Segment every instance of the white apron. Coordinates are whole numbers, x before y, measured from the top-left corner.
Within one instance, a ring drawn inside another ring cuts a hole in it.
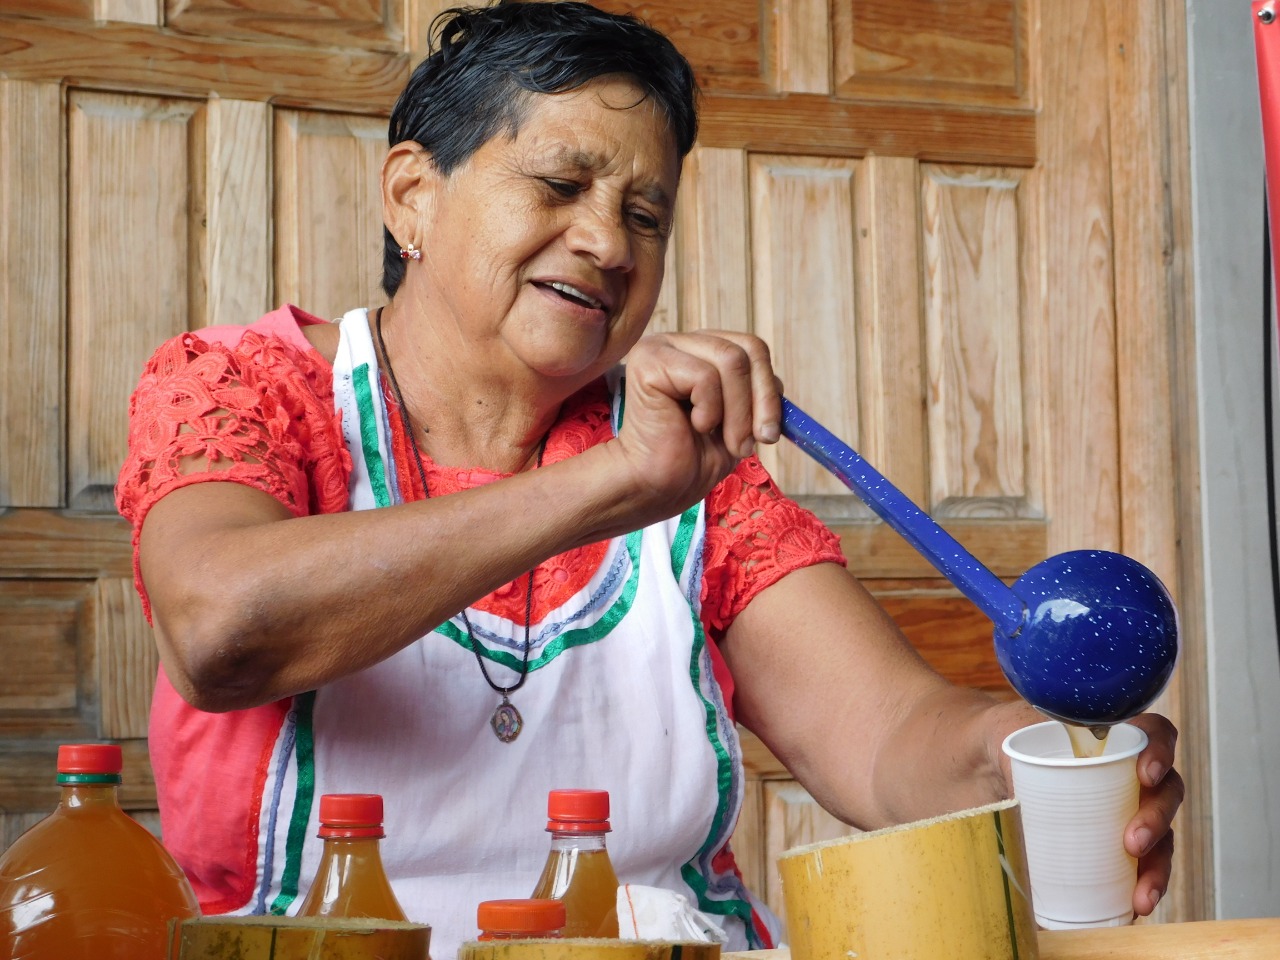
[[[606,788],[611,798],[610,854],[620,881],[671,888],[723,922],[733,950],[777,940],[777,921],[743,886],[726,848],[743,799],[740,745],[713,671],[699,615],[704,518],[701,503],[675,518],[610,542],[601,567],[583,590],[530,626],[529,677],[510,698],[525,720],[523,730],[511,744],[496,739],[488,720],[501,699],[484,680],[459,616],[386,660],[297,700],[279,735],[265,785],[260,832],[259,893],[247,911],[295,912],[319,863],[318,800],[323,793],[366,792],[384,795],[387,837],[380,847],[388,875],[409,918],[432,925],[433,960],[450,960],[461,942],[476,936],[476,906],[481,900],[530,896],[547,854],[546,803],[549,789]],[[387,416],[365,309],[345,315],[334,370],[335,401],[353,462],[350,509],[370,509],[399,502]],[[513,684],[523,651],[525,625],[472,609],[467,614],[495,684]]]

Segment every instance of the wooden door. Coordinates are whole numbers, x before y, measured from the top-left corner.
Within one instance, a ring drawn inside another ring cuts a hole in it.
[[[1181,0],[656,0],[601,4],[641,15],[670,34],[695,65],[704,91],[701,137],[686,166],[657,329],[750,329],[769,339],[790,397],[853,445],[1001,576],[1011,579],[1047,555],[1080,546],[1122,550],[1152,566],[1180,596],[1187,644],[1179,677],[1163,709],[1183,724],[1183,768],[1202,766],[1203,645],[1195,584],[1194,428],[1184,263],[1186,174]],[[156,653],[131,586],[129,534],[111,508],[111,486],[123,452],[127,398],[144,357],[166,336],[211,323],[244,323],[284,300],[325,316],[377,301],[381,243],[376,187],[387,112],[419,51],[439,0],[0,0],[0,337],[0,647],[8,667],[0,681],[0,811],[5,842],[53,804],[50,773],[57,742],[100,738],[123,742],[128,760],[126,802],[146,819],[154,803],[143,738]],[[955,681],[1010,696],[992,656],[989,622],[842,486],[786,445],[768,455],[780,484],[839,531],[852,569],[865,580],[928,659]],[[752,777],[736,844],[746,876],[780,908],[773,858],[787,846],[844,831],[748,736]],[[1161,915],[1186,920],[1209,915],[1207,788],[1194,781],[1180,829],[1178,876]]]
[[[233,0],[1,0],[0,9],[0,338],[0,649],[6,668],[0,682],[0,840],[6,843],[55,804],[54,757],[59,742],[104,739],[123,743],[126,760],[123,802],[153,826],[155,799],[146,753],[146,716],[158,658],[132,584],[130,532],[113,510],[112,488],[124,451],[128,398],[145,359],[162,339],[211,323],[245,323],[285,300],[334,316],[352,304],[377,302],[382,245],[376,179],[385,147],[386,118],[424,32],[420,5],[367,0],[238,2]]]

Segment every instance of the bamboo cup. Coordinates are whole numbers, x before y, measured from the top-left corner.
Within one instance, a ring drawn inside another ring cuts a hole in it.
[[[171,960],[427,960],[431,927],[422,924],[366,918],[305,918],[268,916],[236,917],[214,916],[183,921],[177,931]]]
[[[1029,897],[1028,873],[1018,804],[1012,800],[953,814],[788,850],[779,859],[792,960],[938,960],[1037,960],[1037,933]]]

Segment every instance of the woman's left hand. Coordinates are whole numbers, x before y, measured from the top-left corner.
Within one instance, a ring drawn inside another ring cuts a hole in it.
[[[1124,844],[1128,853],[1138,859],[1138,875],[1133,897],[1134,912],[1141,916],[1150,915],[1167,889],[1171,873],[1174,835],[1171,825],[1184,797],[1184,781],[1173,767],[1177,730],[1165,717],[1155,714],[1144,714],[1128,721],[1146,732],[1150,742],[1137,759],[1137,772],[1141,788],[1139,810],[1126,827],[1124,834]]]

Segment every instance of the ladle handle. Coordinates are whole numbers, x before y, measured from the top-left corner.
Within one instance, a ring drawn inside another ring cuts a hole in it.
[[[1022,627],[1025,610],[1024,605],[1011,589],[975,558],[954,538],[852,449],[784,397],[783,405],[782,433],[843,482],[988,616],[1003,635],[1012,636]]]

